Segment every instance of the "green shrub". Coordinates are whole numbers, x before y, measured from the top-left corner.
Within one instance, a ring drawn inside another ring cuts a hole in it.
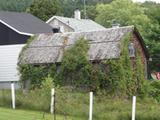
[[[160,81],[152,81],[150,84],[149,95],[156,99],[156,100],[160,102]]]
[[[60,79],[57,81],[61,81],[61,84],[64,85],[69,85],[77,87],[84,86],[84,85],[88,86],[90,82],[89,76],[91,67],[91,65],[88,60],[87,57],[87,53],[89,48],[87,40],[80,38],[71,48],[65,51],[63,56],[62,63],[60,69],[60,73],[59,71],[58,75]]]
[[[55,67],[54,63],[53,65],[41,65],[37,66],[26,64],[24,65],[19,65],[18,70],[19,68],[20,75],[20,79],[22,83],[25,81],[30,81],[31,85],[32,90],[34,88],[40,87],[43,80],[49,75],[52,77],[55,76]]]

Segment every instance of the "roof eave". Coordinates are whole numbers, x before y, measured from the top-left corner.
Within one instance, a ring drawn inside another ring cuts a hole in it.
[[[66,23],[59,19],[55,16],[51,17],[48,21],[45,22],[48,24],[53,20],[56,19],[60,21],[62,23],[66,25],[74,31],[76,30],[72,27],[66,24]]]
[[[22,32],[13,27],[7,23],[2,20],[0,20],[1,23],[5,25],[19,34],[24,35],[30,36],[34,36],[34,34],[30,33]]]

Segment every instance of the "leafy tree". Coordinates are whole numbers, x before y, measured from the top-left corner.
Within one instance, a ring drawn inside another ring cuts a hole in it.
[[[145,14],[149,17],[155,21],[160,23],[160,18],[159,14],[160,10],[160,4],[155,4],[157,3],[146,1],[148,2],[143,3],[142,6],[146,8],[145,10]]]
[[[73,17],[74,13],[74,10],[78,8],[79,9],[82,11],[82,15],[84,19],[84,13],[83,15],[84,11],[83,13],[84,7],[84,0],[60,0],[61,6],[63,9],[64,16],[69,17]],[[109,3],[114,0],[85,0],[85,1],[87,8],[88,10],[89,8],[89,13],[88,11],[87,15],[89,19],[91,15],[92,16],[94,14],[90,15],[90,12],[91,14],[90,9],[94,10],[92,9],[94,5],[95,6],[97,5],[95,4],[103,3],[107,4],[105,3]],[[91,8],[89,7],[90,5],[91,7]]]
[[[98,13],[96,19],[97,22],[107,27],[111,27],[112,25],[112,23],[118,23],[122,26],[133,25],[137,27],[141,34],[144,39],[152,58],[154,58],[153,61],[151,63],[151,68],[156,70],[160,70],[159,66],[160,64],[160,60],[154,60],[155,59],[160,59],[159,54],[160,48],[159,43],[160,37],[159,32],[160,34],[160,25],[159,21],[160,21],[159,17],[160,9],[159,5],[158,5],[154,3],[146,3],[142,5],[141,5],[134,3],[130,0],[116,0],[109,4],[103,4],[97,5],[97,11]]]
[[[32,14],[45,21],[52,17],[54,15],[60,14],[61,12],[61,10],[60,5],[58,0],[34,0],[30,7],[27,9],[27,13],[28,12]]]
[[[97,6],[98,15],[96,19],[97,22],[107,27],[111,27],[112,25],[112,23],[116,22],[120,24],[122,26],[131,25],[135,25],[142,33],[150,24],[150,20],[147,15],[144,14],[144,9],[139,6],[139,5],[134,3],[130,0],[116,0],[109,4],[101,4]]]
[[[3,11],[9,11],[24,12],[25,11],[27,7],[29,7],[33,0],[0,0],[0,10]]]
[[[141,5],[147,9],[145,9],[145,13],[152,21],[152,26],[151,26],[149,31],[148,29],[147,38],[149,39],[148,44],[148,48],[150,49],[150,53],[152,60],[152,62],[150,64],[151,70],[153,70],[160,71],[160,44],[160,17],[159,15],[160,11],[160,4],[158,4],[151,2],[145,2],[145,3]]]
[[[86,6],[86,15],[87,19],[90,19],[95,20],[96,17],[98,13],[96,10],[96,6],[92,5],[88,6]],[[82,17],[85,18],[84,14],[84,10],[81,10],[82,14]]]

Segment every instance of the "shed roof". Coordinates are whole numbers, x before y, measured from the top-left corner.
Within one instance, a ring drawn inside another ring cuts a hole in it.
[[[39,33],[51,33],[52,31],[52,27],[36,17],[30,14],[26,13],[11,12],[7,12],[1,11],[0,14],[0,22],[6,25],[7,26],[20,34],[27,35],[31,36],[31,35]]]
[[[68,49],[71,46],[78,40],[83,37],[88,40],[89,40],[90,47],[88,53],[88,59],[91,60],[101,60],[106,59],[119,58],[121,50],[120,47],[121,42],[120,41],[129,33],[134,31],[134,27],[132,26],[126,26],[128,27],[112,28],[100,31],[84,32],[63,33],[51,34],[41,34],[36,37],[29,45],[27,49],[24,50],[20,57],[19,62],[21,64],[35,64],[48,63],[52,63],[61,62],[63,55],[64,50]]]
[[[74,30],[74,32],[79,32],[92,31],[105,30],[106,28],[95,22],[89,19],[78,19],[65,17],[59,16],[53,16],[53,17],[49,19],[46,23],[50,23],[52,20],[56,19],[60,21]]]

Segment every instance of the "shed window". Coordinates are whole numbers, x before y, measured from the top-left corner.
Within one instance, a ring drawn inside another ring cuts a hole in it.
[[[135,48],[133,43],[129,43],[128,45],[129,53],[130,58],[131,57],[135,57]]]

